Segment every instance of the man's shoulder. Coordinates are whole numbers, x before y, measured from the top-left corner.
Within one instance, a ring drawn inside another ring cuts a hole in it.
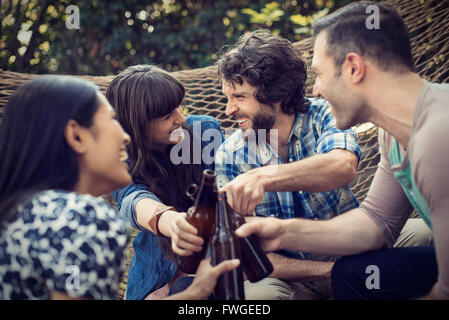
[[[412,130],[412,134],[410,138],[410,148],[414,153],[437,154],[441,157],[447,155],[443,153],[448,152],[447,143],[447,138],[449,134],[449,128],[447,124],[449,120],[449,84],[427,83],[428,90],[424,95],[420,105],[417,109]]]
[[[329,113],[330,111],[330,106],[326,99],[319,97],[321,98],[308,98],[306,99],[309,101],[309,105],[308,114],[310,114],[308,115]]]

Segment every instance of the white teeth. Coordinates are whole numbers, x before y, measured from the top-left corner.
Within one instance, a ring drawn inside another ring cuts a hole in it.
[[[126,151],[122,151],[120,154],[120,161],[124,161],[128,159],[128,153]]]
[[[249,118],[241,118],[243,119],[239,119],[236,121],[240,124],[242,124],[246,122],[246,120],[247,122]]]
[[[172,131],[171,130],[170,137],[170,141],[172,141],[176,142],[182,137],[183,139],[184,135],[183,129],[184,128],[180,127],[176,129]]]

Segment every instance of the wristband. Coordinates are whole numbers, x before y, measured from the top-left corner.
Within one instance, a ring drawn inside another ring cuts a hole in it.
[[[152,229],[156,236],[161,236],[167,238],[169,238],[167,236],[163,235],[160,231],[158,227],[158,223],[161,216],[164,212],[171,210],[177,210],[173,207],[167,206],[159,206],[156,211],[156,212],[153,216],[149,221],[148,223],[151,229]]]

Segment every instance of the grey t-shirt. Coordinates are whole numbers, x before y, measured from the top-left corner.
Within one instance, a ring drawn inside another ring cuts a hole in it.
[[[437,299],[449,299],[449,157],[449,84],[438,85],[425,81],[417,103],[412,130],[407,150],[400,151],[410,163],[414,180],[420,192],[426,201],[430,211],[439,272],[438,280],[435,288]],[[373,220],[384,234],[387,246],[392,247],[402,228],[413,209],[399,183],[393,175],[394,170],[391,166],[388,158],[388,154],[394,141],[394,137],[379,128],[379,144],[381,159],[367,196],[360,206]]]

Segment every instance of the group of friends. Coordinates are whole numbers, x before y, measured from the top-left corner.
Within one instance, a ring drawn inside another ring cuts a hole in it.
[[[128,270],[126,299],[208,299],[220,274],[238,267],[239,260],[229,260],[212,267],[209,257],[203,260],[194,275],[185,274],[178,269],[174,256],[190,256],[206,245],[193,226],[186,220],[186,213],[192,202],[184,193],[189,185],[200,182],[203,169],[216,171],[217,188],[226,191],[229,204],[234,211],[246,217],[247,223],[235,231],[240,238],[256,233],[274,268],[273,274],[257,283],[244,282],[246,299],[449,299],[449,235],[448,158],[449,85],[428,82],[416,73],[407,28],[394,7],[379,3],[379,29],[368,29],[366,25],[368,1],[348,5],[314,23],[314,50],[311,68],[316,76],[312,98],[306,97],[307,69],[300,52],[286,39],[261,30],[244,34],[236,44],[220,55],[216,65],[223,92],[227,99],[225,114],[238,123],[239,128],[225,138],[216,118],[203,115],[185,115],[183,108],[185,89],[181,82],[164,70],[152,65],[131,66],[116,76],[109,85],[104,96],[93,83],[70,76],[42,76],[21,86],[9,99],[0,128],[0,299],[114,299],[125,267],[125,252],[129,239],[129,225],[139,231],[133,241],[134,255]],[[367,196],[359,205],[348,184],[355,178],[361,152],[353,125],[370,121],[379,127],[380,161]],[[373,287],[366,283],[374,265],[380,280]],[[101,196],[112,193],[117,208],[112,208]],[[180,151],[189,150],[181,162],[172,160]]]

